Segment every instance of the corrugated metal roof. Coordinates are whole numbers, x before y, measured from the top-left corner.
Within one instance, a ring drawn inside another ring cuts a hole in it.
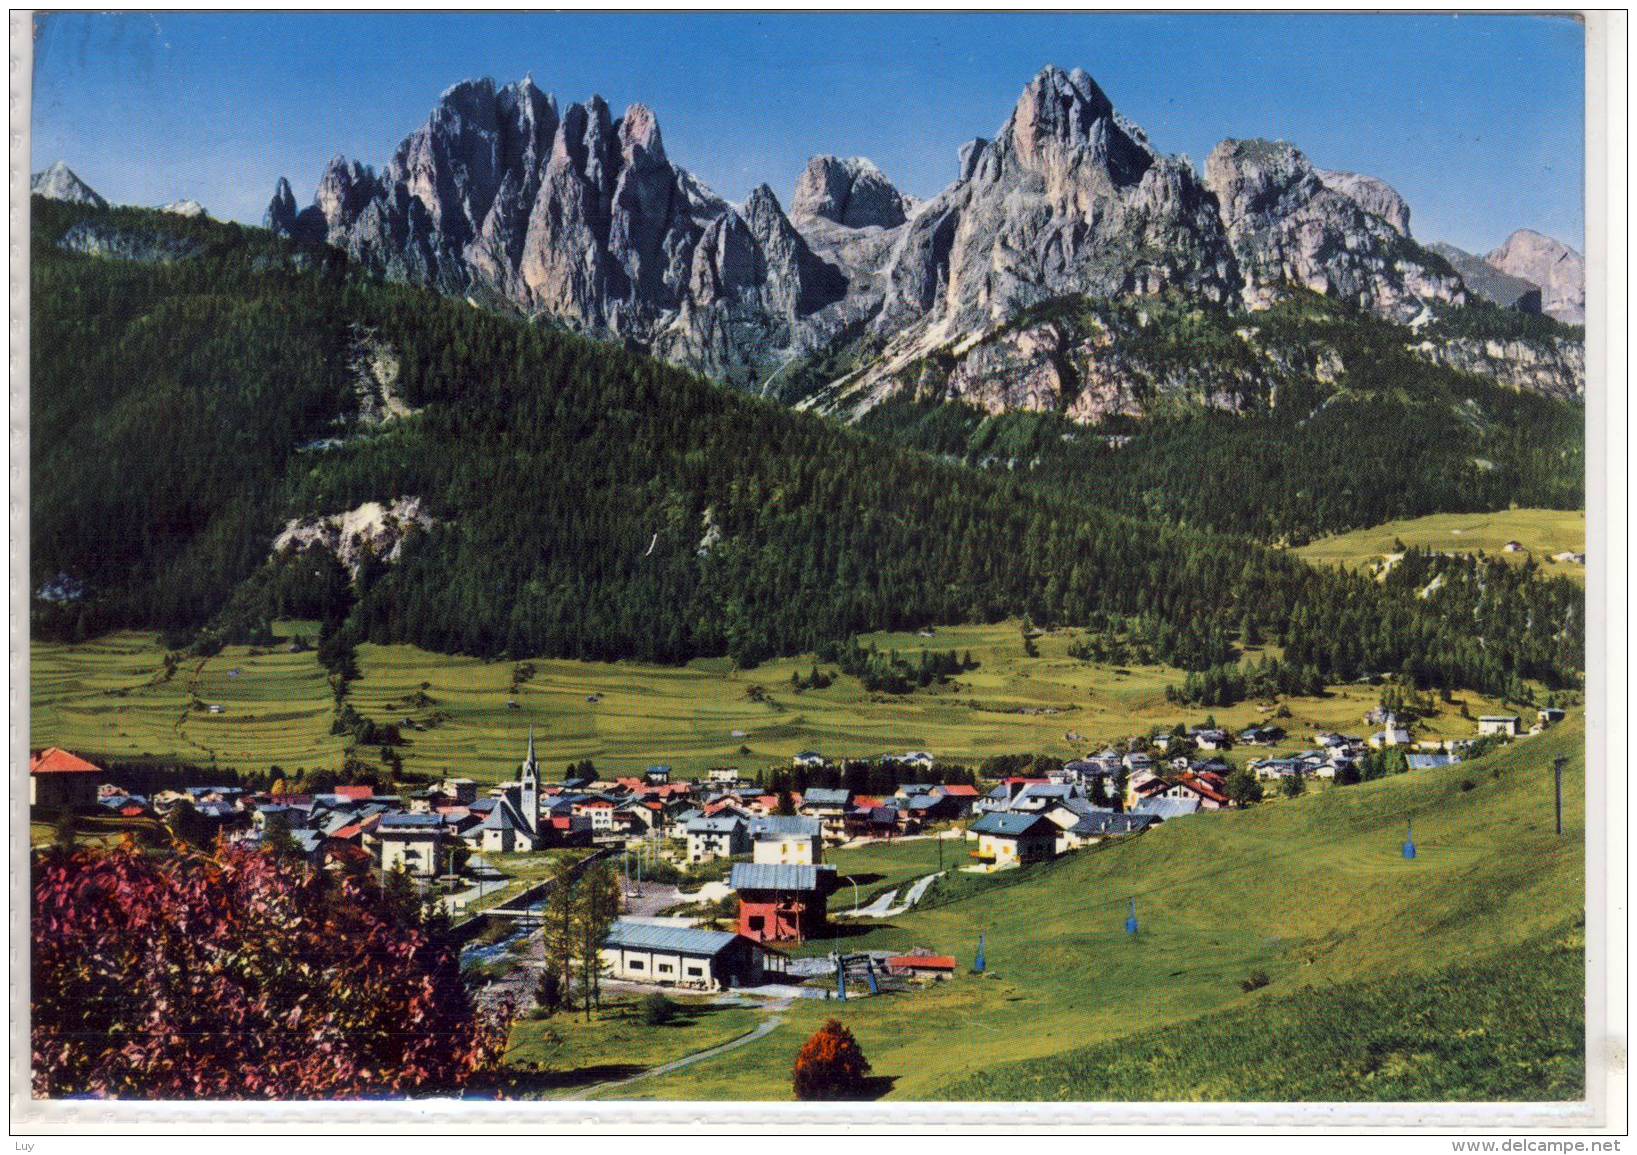
[[[811,837],[820,835],[822,830],[820,822],[814,818],[798,816],[782,816],[777,815],[760,818],[753,818],[750,823],[750,831],[753,836]]]
[[[735,863],[732,868],[729,884],[733,889],[799,891],[814,891],[834,881],[836,867],[795,864],[771,864]]]
[[[637,923],[621,920],[614,923],[605,942],[605,947],[625,949],[671,951],[681,954],[714,957],[734,942],[739,936],[733,933],[681,927]]]
[[[1195,814],[1200,809],[1201,801],[1197,796],[1183,799],[1165,798],[1155,798],[1145,799],[1136,806],[1134,813],[1152,815],[1157,819],[1166,820]]]
[[[804,793],[804,803],[808,805],[846,805],[851,796],[850,792],[844,789],[812,788]]]
[[[984,815],[971,825],[970,829],[976,833],[1012,837],[1028,832],[1039,823],[1044,823],[1048,821],[1038,814],[994,811]]]

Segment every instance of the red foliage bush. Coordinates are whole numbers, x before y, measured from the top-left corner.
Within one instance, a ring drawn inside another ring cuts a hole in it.
[[[843,1100],[860,1098],[863,1094],[865,1077],[871,1069],[851,1031],[837,1019],[830,1019],[811,1036],[796,1059],[793,1071],[794,1092],[797,1098],[803,1100]]]
[[[508,1015],[477,1012],[459,974],[458,951],[395,911],[368,878],[335,878],[265,854],[227,848],[212,854],[183,849],[160,858],[127,848],[47,853],[35,863],[32,897],[32,1064],[35,1095],[191,1099],[333,1098],[448,1091],[496,1064],[505,1044]]]

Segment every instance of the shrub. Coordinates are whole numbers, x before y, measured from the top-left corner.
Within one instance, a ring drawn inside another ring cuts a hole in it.
[[[507,1012],[480,1012],[460,979],[457,950],[388,902],[370,879],[332,877],[255,851],[225,849],[213,856],[180,846],[169,857],[153,857],[128,844],[112,851],[53,852],[36,861],[32,891],[31,1041],[34,1094],[46,1097],[281,1099],[354,1097],[457,1089],[498,1062],[508,1034]]]
[[[639,1016],[644,1025],[652,1027],[665,1025],[674,1019],[680,1009],[676,1003],[662,994],[656,992],[648,995],[642,999],[639,1005]]]
[[[850,1030],[838,1020],[830,1019],[811,1036],[796,1059],[793,1070],[793,1085],[796,1098],[806,1101],[828,1101],[857,1099],[863,1096],[864,1080],[871,1068]]]
[[[1247,993],[1268,986],[1272,979],[1263,971],[1259,970],[1252,973],[1240,982],[1241,990]]]

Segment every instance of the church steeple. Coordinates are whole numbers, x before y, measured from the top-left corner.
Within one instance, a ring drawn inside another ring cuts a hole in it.
[[[531,836],[539,837],[539,772],[535,746],[534,729],[531,723],[526,757],[520,768],[519,809]]]

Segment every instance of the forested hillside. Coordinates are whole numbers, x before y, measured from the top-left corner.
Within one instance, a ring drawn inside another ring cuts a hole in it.
[[[1263,313],[1244,314],[1192,304],[1053,301],[1018,317],[1010,331],[1051,329],[1063,347],[1092,346],[1105,333],[1118,333],[1116,364],[1097,369],[1113,376],[1111,407],[1137,406],[1147,413],[1140,421],[1117,411],[1095,425],[1078,424],[1055,412],[990,413],[976,405],[943,400],[956,360],[923,366],[918,391],[899,394],[863,416],[862,427],[889,440],[1020,477],[1035,486],[1170,523],[1298,545],[1325,535],[1423,514],[1527,507],[1584,508],[1584,405],[1504,387],[1485,377],[1432,364],[1409,350],[1419,340],[1525,341],[1540,345],[1578,338],[1578,331],[1546,318],[1477,305],[1447,312],[1418,333],[1316,295],[1304,294]],[[1074,366],[1059,358],[1062,370],[1074,377]]]
[[[34,203],[32,579],[37,633],[72,637],[127,623],[167,627],[183,638],[214,621],[210,637],[254,636],[275,612],[327,617],[354,638],[409,642],[447,652],[664,660],[725,653],[746,664],[875,629],[1029,615],[1038,621],[1080,623],[1094,614],[1161,617],[1171,625],[1161,658],[1194,668],[1234,660],[1233,641],[1248,624],[1280,639],[1302,663],[1329,677],[1412,667],[1426,683],[1500,689],[1520,675],[1568,685],[1581,668],[1581,593],[1566,581],[1527,581],[1502,568],[1451,576],[1434,595],[1325,571],[1243,539],[1107,512],[1091,490],[1054,490],[903,449],[829,421],[747,398],[640,355],[527,324],[422,291],[349,274],[334,252],[296,248],[254,230]],[[284,522],[403,497],[418,497],[432,524],[409,532],[397,561],[362,557],[355,580],[304,553],[263,565]],[[394,357],[404,415],[384,424],[363,421],[351,364],[360,332]],[[147,245],[130,261],[65,252],[57,243],[76,221],[94,220],[104,231],[181,229],[195,242],[179,252]],[[1232,480],[1195,482],[1226,494]]]

